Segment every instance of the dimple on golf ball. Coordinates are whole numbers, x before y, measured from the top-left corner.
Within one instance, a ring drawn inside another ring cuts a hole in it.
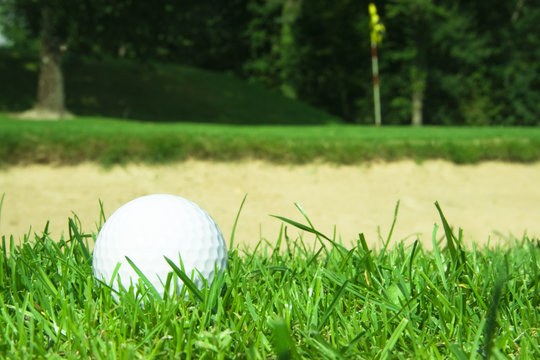
[[[180,261],[187,276],[191,277],[196,285],[201,288],[203,284],[201,276],[211,283],[215,275],[215,268],[220,272],[227,267],[227,249],[222,235],[217,225],[207,212],[196,204],[182,197],[166,194],[154,194],[137,198],[123,205],[108,218],[98,234],[93,252],[93,275],[107,284],[112,283],[113,289],[118,290],[118,279],[125,289],[137,284],[139,277],[136,271],[127,261],[127,256],[152,284],[162,297],[168,274],[174,270],[166,261],[165,256],[181,268]],[[181,280],[177,278],[177,290],[183,287]],[[118,263],[119,269],[114,279],[112,278]]]

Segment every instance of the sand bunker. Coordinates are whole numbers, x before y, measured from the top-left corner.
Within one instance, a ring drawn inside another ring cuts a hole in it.
[[[324,164],[312,164],[299,166],[277,165],[257,161],[230,163],[188,161],[183,163],[160,166],[131,165],[106,169],[94,164],[60,167],[40,165],[13,167],[0,171],[0,195],[6,193],[0,220],[0,235],[13,234],[17,240],[30,229],[40,233],[49,219],[52,239],[67,233],[67,219],[75,213],[80,218],[84,231],[95,232],[99,216],[99,198],[103,201],[107,216],[124,203],[136,197],[151,193],[172,193],[188,198],[206,209],[218,223],[228,243],[236,214],[244,195],[249,194],[237,228],[236,241],[241,244],[254,245],[262,238],[274,243],[278,236],[281,222],[268,214],[279,215],[306,223],[294,203],[300,204],[318,230],[331,237],[335,226],[344,243],[357,238],[361,231],[372,245],[378,243],[378,226],[385,238],[392,222],[395,204],[400,199],[399,214],[393,237],[394,242],[405,239],[410,243],[419,237],[429,249],[435,223],[441,224],[434,202],[438,200],[450,224],[463,228],[466,241],[484,245],[491,237],[491,244],[506,239],[512,234],[520,238],[525,232],[531,236],[540,236],[540,163],[531,165],[496,163],[462,166],[440,161],[431,161],[419,164],[410,161],[353,166],[339,166]],[[300,231],[289,226],[288,235],[294,238]]]

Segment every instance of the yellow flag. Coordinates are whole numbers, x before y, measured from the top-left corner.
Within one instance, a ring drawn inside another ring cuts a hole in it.
[[[380,44],[382,41],[382,36],[385,31],[385,26],[381,23],[375,4],[371,3],[369,4],[370,22],[370,27],[371,31],[370,36],[372,44]]]

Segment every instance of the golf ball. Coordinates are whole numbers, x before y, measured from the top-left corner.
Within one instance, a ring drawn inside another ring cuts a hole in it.
[[[123,205],[108,218],[98,234],[93,252],[93,270],[94,276],[108,284],[112,283],[113,289],[118,290],[118,279],[125,289],[137,284],[139,277],[135,270],[125,258],[129,258],[163,297],[167,274],[174,271],[164,258],[172,260],[180,269],[182,263],[185,272],[200,289],[203,285],[202,276],[211,284],[217,267],[219,273],[227,267],[227,249],[222,235],[217,225],[207,212],[196,204],[182,197],[166,194],[154,194],[137,198]],[[181,289],[183,285],[180,279],[176,278],[177,289]],[[120,267],[114,279],[113,275],[119,263]]]

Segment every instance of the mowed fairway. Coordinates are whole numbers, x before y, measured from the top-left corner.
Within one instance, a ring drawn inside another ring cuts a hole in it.
[[[50,166],[36,165],[12,167],[0,173],[0,188],[5,195],[0,228],[0,233],[21,238],[29,229],[40,234],[49,220],[50,235],[58,239],[62,233],[67,234],[67,218],[76,214],[87,232],[96,232],[100,209],[98,200],[102,201],[107,216],[124,203],[136,197],[152,193],[171,193],[191,199],[209,211],[226,235],[230,233],[243,196],[248,195],[237,229],[237,243],[254,247],[262,237],[271,243],[275,242],[281,223],[270,214],[301,220],[303,215],[294,206],[295,201],[301,205],[317,228],[329,236],[333,236],[334,227],[345,244],[351,244],[362,231],[371,245],[379,245],[378,228],[385,239],[392,223],[396,202],[400,201],[398,218],[392,239],[397,242],[405,239],[409,243],[419,238],[427,248],[431,247],[433,225],[441,222],[433,202],[439,201],[452,225],[463,228],[465,243],[496,244],[514,236],[520,239],[524,233],[534,237],[540,235],[540,188],[537,182],[540,164],[521,165],[490,162],[474,165],[456,165],[442,161],[430,161],[420,164],[409,161],[351,166],[320,164],[298,165],[278,165],[260,161],[227,162],[191,161],[183,163],[151,166],[135,165],[117,166],[107,169],[90,163],[74,166]],[[289,229],[295,236],[298,230]]]

